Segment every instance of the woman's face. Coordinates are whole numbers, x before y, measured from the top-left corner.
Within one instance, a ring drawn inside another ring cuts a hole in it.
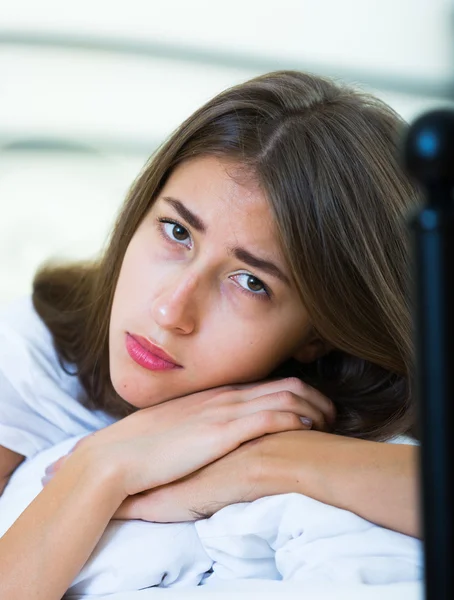
[[[184,163],[175,169],[153,206],[134,235],[125,254],[113,302],[109,334],[111,379],[117,393],[130,404],[143,408],[198,391],[223,385],[261,380],[288,358],[303,355],[310,345],[306,341],[310,328],[307,313],[298,296],[280,249],[271,211],[262,190],[250,178],[245,183],[230,176],[235,170],[232,163],[212,157],[201,157]]]

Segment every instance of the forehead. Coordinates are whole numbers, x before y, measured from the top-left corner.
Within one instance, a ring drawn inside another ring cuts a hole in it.
[[[218,235],[222,234],[223,239],[233,239],[234,243],[265,245],[269,251],[278,252],[278,237],[273,215],[265,194],[254,177],[241,166],[233,162],[215,157],[199,157],[192,160],[184,162],[173,171],[159,197],[171,197],[180,201],[203,221],[207,228],[207,234],[214,233]]]

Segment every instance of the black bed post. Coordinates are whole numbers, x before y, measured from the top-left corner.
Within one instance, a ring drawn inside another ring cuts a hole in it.
[[[425,578],[426,600],[454,600],[454,488],[454,253],[454,110],[438,110],[423,115],[412,124],[405,141],[404,160],[407,170],[421,186],[425,197],[425,203],[410,219],[414,258],[415,290],[416,393],[418,398],[419,428],[422,444],[421,448],[423,533],[425,542]]]

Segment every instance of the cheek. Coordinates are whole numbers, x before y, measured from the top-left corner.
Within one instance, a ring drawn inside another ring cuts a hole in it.
[[[124,337],[125,331],[138,327],[137,319],[147,312],[145,302],[147,291],[144,286],[149,279],[148,274],[140,262],[140,258],[130,244],[124,258],[114,295],[110,319],[109,332],[109,351],[112,379],[121,374],[116,372],[124,359]]]
[[[204,372],[209,379],[207,387],[226,384],[260,380],[270,374],[275,368],[289,357],[291,349],[280,334],[278,329],[274,330],[262,324],[246,326],[244,321],[224,319],[218,322],[217,327],[212,324],[207,323],[206,332],[203,343],[199,344],[199,352],[195,358],[194,372],[199,374]]]
[[[140,236],[132,240],[125,255],[119,276],[114,296],[113,311],[114,316],[121,313],[127,317],[129,313],[133,313],[138,304],[149,294],[153,287],[153,283],[156,279],[153,267],[153,261],[149,255],[149,251],[143,243]]]
[[[139,241],[133,240],[128,248],[124,258],[117,286],[117,290],[122,295],[126,294],[129,290],[134,289],[144,283],[148,277],[147,271],[148,271],[145,251]]]
[[[304,344],[310,324],[306,311],[298,304],[286,306],[285,310],[279,311],[271,319],[271,315],[262,318],[249,325],[243,321],[238,324],[225,322],[225,328],[228,333],[223,338],[225,345],[223,351],[225,358],[225,368],[229,370],[231,374],[235,374],[243,380],[256,380],[266,377],[280,365],[294,356],[299,348]]]

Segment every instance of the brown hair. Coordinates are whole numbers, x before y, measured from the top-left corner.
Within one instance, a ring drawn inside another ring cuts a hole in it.
[[[222,92],[187,119],[155,154],[134,183],[116,223],[108,247],[100,259],[91,263],[44,267],[35,277],[33,299],[36,310],[49,328],[63,365],[72,364],[87,394],[86,406],[103,409],[120,418],[136,410],[116,395],[110,380],[108,356],[109,316],[122,260],[131,238],[176,165],[195,156],[212,155],[229,158],[250,169],[266,193],[275,215],[282,247],[315,330],[334,350],[311,365],[298,365],[293,360],[280,367],[274,375],[298,375],[334,400],[338,411],[336,433],[370,439],[382,439],[411,430],[414,424],[413,400],[409,384],[413,358],[409,296],[409,262],[404,217],[418,197],[397,164],[396,147],[404,124],[392,109],[373,96],[317,76],[287,70],[262,76]]]

